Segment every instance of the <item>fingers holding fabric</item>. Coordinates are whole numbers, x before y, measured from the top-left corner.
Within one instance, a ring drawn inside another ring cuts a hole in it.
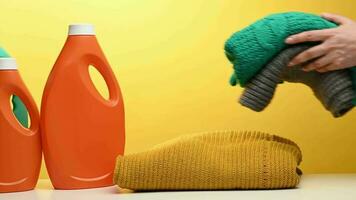
[[[329,13],[322,13],[321,16],[322,17],[327,20],[331,21],[340,25],[349,24],[347,23],[351,23],[354,21],[346,17],[340,15]]]
[[[285,41],[288,44],[296,44],[306,42],[314,42],[323,41],[327,39],[334,34],[335,29],[333,28],[331,29],[316,30],[301,32],[303,33],[296,34],[288,37]]]
[[[289,62],[288,66],[293,66],[304,63],[308,61],[322,56],[326,54],[329,48],[328,46],[321,44],[323,45],[318,45],[311,48],[299,54],[295,57]],[[322,64],[321,62],[320,64]]]

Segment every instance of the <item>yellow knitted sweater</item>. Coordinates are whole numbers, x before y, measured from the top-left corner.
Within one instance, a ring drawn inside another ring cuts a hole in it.
[[[122,156],[118,156],[116,166],[114,173],[114,181],[119,187],[134,190],[200,190],[233,189],[259,189],[290,188],[295,187],[298,183],[300,178],[301,172],[297,167],[301,161],[302,157],[299,147],[293,142],[287,139],[273,135],[257,132],[220,131],[222,132],[204,133],[182,136],[157,146],[145,152]]]

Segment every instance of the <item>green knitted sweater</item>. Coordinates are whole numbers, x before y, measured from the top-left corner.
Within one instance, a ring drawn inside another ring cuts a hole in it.
[[[314,30],[332,28],[336,27],[337,25],[324,19],[317,15],[299,12],[289,12],[285,13],[272,14],[235,33],[225,42],[225,53],[227,57],[233,65],[234,72],[230,80],[230,85],[235,85],[238,83],[243,87],[262,68],[275,56],[288,46],[285,42],[286,38],[291,35],[310,30]],[[354,66],[350,71],[353,78],[353,85],[356,90],[356,69]]]

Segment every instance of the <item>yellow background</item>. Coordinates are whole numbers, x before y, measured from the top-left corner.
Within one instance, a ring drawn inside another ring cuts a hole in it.
[[[48,75],[65,41],[68,23],[87,22],[95,24],[98,39],[117,76],[124,96],[127,122],[127,139],[126,154],[145,150],[156,144],[183,134],[223,129],[256,130],[272,133],[292,139],[300,145],[304,156],[302,167],[305,173],[356,172],[356,110],[339,119],[335,119],[322,106],[313,95],[309,88],[296,84],[285,84],[280,86],[273,101],[263,113],[257,113],[244,108],[236,102],[243,89],[229,86],[228,81],[232,71],[232,67],[224,55],[223,46],[226,39],[234,32],[262,17],[275,12],[296,11],[312,12],[317,14],[325,11],[337,13],[356,19],[355,7],[356,0],[300,0],[290,1],[274,0],[264,1],[250,0],[246,1],[234,0],[108,0],[102,1],[92,0],[31,1],[25,0],[7,1],[1,0],[0,15],[1,19],[0,34],[0,42],[19,62],[22,76],[40,106],[41,96]],[[41,178],[48,177],[43,166]],[[105,85],[99,81],[99,88],[104,91]]]

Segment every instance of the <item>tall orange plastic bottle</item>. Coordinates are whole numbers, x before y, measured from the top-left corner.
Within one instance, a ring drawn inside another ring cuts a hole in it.
[[[41,138],[39,130],[39,113],[34,101],[23,82],[17,69],[15,58],[0,58],[0,192],[16,192],[30,190],[34,188],[38,179],[41,163],[42,154],[41,147]],[[28,129],[22,126],[15,116],[11,108],[10,99],[12,95],[19,96],[26,106],[29,112],[31,120],[31,125]]]
[[[79,189],[109,186],[113,185],[113,174],[116,156],[124,153],[125,136],[124,107],[121,92],[116,78],[97,41],[92,25],[69,25],[69,36],[50,74],[43,94],[41,112],[42,143],[46,165],[52,183],[55,189]],[[88,69],[90,65],[94,66],[104,78],[109,90],[109,99],[104,99],[96,89],[90,77]]]

